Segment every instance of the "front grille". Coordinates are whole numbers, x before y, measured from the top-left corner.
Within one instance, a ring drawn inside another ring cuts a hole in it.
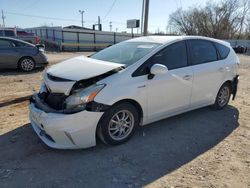
[[[39,136],[44,136],[49,140],[55,143],[55,140],[43,130],[41,130],[39,134],[41,135]]]
[[[64,109],[64,102],[66,98],[67,97],[63,94],[59,93],[48,93],[46,97],[44,98],[44,102],[49,106],[54,109],[56,110],[60,110]]]

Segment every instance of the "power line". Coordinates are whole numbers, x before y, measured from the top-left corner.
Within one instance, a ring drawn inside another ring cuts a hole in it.
[[[116,0],[114,0],[110,8],[103,18],[103,20],[107,17],[112,10],[116,2]]]
[[[43,16],[33,15],[20,13],[8,12],[4,12],[7,14],[16,15],[30,17],[39,18],[46,19],[50,19],[64,21],[77,21],[77,22],[80,20],[74,19],[68,19],[53,17],[49,17]]]
[[[76,19],[69,19],[65,18],[51,17],[43,16],[35,15],[27,14],[12,12],[5,12],[5,14],[8,14],[21,16],[30,17],[44,19],[58,20],[61,21],[71,21],[78,22],[82,20]],[[113,23],[125,25],[125,23],[117,21],[113,21]],[[97,22],[94,20],[85,20],[85,21],[93,23]],[[102,21],[105,23],[110,23],[107,21]]]
[[[34,2],[34,3],[27,6],[20,11],[23,11],[33,7],[41,1],[42,0],[38,0]]]

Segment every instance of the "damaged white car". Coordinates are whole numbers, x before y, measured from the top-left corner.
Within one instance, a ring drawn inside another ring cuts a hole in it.
[[[89,57],[82,56],[70,59],[53,66],[46,71],[40,91],[30,99],[30,120],[33,128],[44,143],[53,148],[68,149],[85,148],[95,146],[97,136],[105,143],[113,145],[124,143],[131,137],[139,125],[145,125],[158,120],[205,106],[212,105],[217,109],[222,109],[227,105],[231,95],[235,97],[237,89],[238,77],[238,67],[239,61],[233,50],[227,42],[209,38],[190,36],[148,36],[125,41],[105,49]]]

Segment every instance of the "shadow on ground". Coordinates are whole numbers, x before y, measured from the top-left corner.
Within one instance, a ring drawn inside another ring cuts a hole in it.
[[[25,72],[18,69],[0,69],[0,76],[9,76],[14,75],[12,76],[19,75],[25,75],[32,74],[36,73],[41,72],[45,69],[44,67],[40,67],[38,68],[37,68],[30,72]]]
[[[0,187],[19,187],[19,185],[26,187],[132,187],[140,187],[148,184],[154,181],[189,162],[216,145],[224,139],[239,126],[238,121],[239,112],[236,108],[230,106],[220,111],[214,111],[209,108],[204,108],[160,121],[140,128],[131,140],[122,145],[113,147],[105,145],[99,142],[96,147],[82,150],[58,150],[50,149],[41,142],[32,130],[30,124],[25,125],[4,135],[0,136]]]

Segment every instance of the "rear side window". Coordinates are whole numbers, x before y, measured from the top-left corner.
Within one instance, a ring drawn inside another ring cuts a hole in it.
[[[5,36],[3,34],[3,30],[0,30],[0,36]]]
[[[221,44],[214,42],[216,43],[214,43],[218,51],[219,51],[220,57],[219,59],[225,59],[228,55],[230,51],[231,50],[227,47]]]
[[[0,38],[0,48],[8,48],[12,47],[11,43],[10,42],[6,40],[1,40]]]
[[[168,46],[164,49],[153,56],[151,60],[153,64],[162,64],[166,66],[169,70],[183,67],[187,66],[187,55],[185,42],[178,42]]]
[[[28,44],[17,41],[11,41],[14,43],[15,47],[21,47],[28,46],[26,45]]]
[[[191,60],[193,65],[199,64],[206,63],[214,61],[217,61],[217,52],[215,47],[212,42],[205,40],[201,40],[198,39],[194,40],[190,40],[188,41],[189,43],[191,54]]]

